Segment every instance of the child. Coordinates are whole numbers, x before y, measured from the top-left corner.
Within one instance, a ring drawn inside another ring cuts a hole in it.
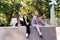
[[[26,15],[24,14],[23,18],[23,22],[26,27],[26,37],[29,37],[30,31],[30,21]]]
[[[36,9],[34,12],[34,16],[32,20],[31,24],[34,28],[35,26],[38,32],[40,37],[42,36],[42,34],[39,28],[38,24],[41,23],[43,26],[46,25],[44,21],[38,17],[39,15],[38,16],[38,11]]]

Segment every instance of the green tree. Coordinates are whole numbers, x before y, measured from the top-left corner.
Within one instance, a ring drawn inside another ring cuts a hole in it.
[[[7,22],[6,25],[10,25],[11,20],[13,13],[16,13],[16,10],[19,11],[21,6],[20,1],[21,0],[15,1],[17,0],[0,0],[0,13],[1,11],[4,15],[5,14]],[[2,21],[2,20],[1,19],[1,21]]]

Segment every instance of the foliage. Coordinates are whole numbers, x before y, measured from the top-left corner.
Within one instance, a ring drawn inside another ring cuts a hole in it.
[[[50,7],[49,2],[51,2],[51,0],[37,0],[39,1],[35,0],[0,0],[0,25],[4,24],[5,25],[10,25],[11,19],[11,18],[16,17],[16,10],[18,10],[20,14],[20,16],[24,14],[28,14],[26,15],[31,19],[32,19],[34,10],[38,10],[39,14],[39,15],[44,14],[46,14],[46,18],[50,18]],[[58,7],[56,10],[60,10]],[[56,11],[56,14],[60,13],[60,12],[57,13]],[[57,16],[58,18],[58,15]]]

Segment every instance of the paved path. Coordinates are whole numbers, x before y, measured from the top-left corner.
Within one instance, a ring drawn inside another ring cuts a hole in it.
[[[6,28],[4,29],[3,40],[56,40],[56,32],[54,27],[42,27],[41,29],[42,31],[41,32],[43,33],[43,37],[41,38],[39,37],[37,32],[36,29],[32,28],[31,29],[31,33],[28,39],[27,37],[26,39],[25,34],[25,28]],[[22,31],[22,29],[23,29],[23,30]]]

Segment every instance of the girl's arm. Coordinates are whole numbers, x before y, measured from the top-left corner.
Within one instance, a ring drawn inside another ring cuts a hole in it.
[[[29,20],[25,19],[26,25],[29,25],[30,22],[26,22]]]
[[[36,18],[36,23],[38,26],[38,18]]]

